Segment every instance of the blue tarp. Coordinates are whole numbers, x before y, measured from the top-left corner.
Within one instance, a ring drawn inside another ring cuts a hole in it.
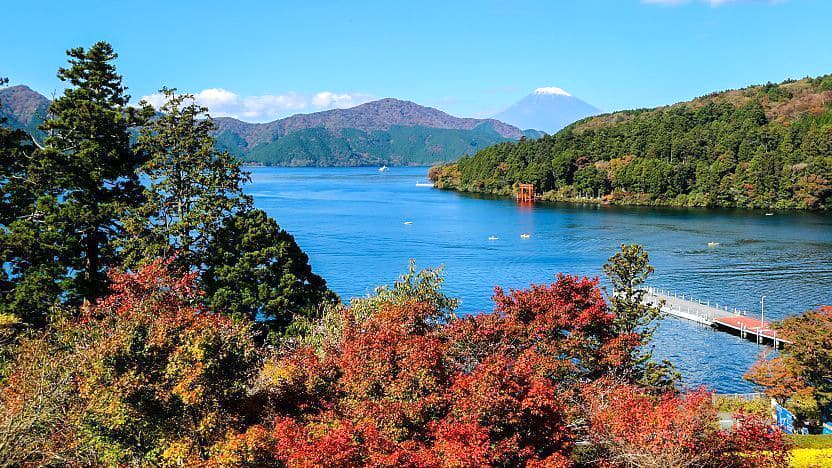
[[[823,427],[822,433],[825,434],[832,434],[832,422],[824,422]]]
[[[776,422],[779,427],[787,434],[794,434],[794,426],[795,416],[789,411],[785,408],[778,404],[775,404],[775,410]]]

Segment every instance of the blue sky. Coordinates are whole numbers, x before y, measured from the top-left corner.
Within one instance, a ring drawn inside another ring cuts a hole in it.
[[[657,106],[687,99],[713,91],[788,78],[832,73],[832,0],[602,0],[546,1],[502,0],[478,1],[268,1],[37,1],[10,0],[0,7],[0,76],[8,76],[13,84],[24,83],[45,94],[62,89],[54,71],[65,62],[64,49],[109,40],[120,54],[118,66],[133,97],[150,96],[164,84],[194,93],[218,115],[234,115],[250,121],[263,121],[289,114],[352,105],[374,98],[395,97],[434,106],[459,116],[490,116],[540,86],[558,86],[604,110]]]

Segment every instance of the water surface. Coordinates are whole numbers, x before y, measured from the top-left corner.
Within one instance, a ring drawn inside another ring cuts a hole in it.
[[[411,257],[422,267],[445,265],[447,291],[461,299],[461,313],[491,311],[494,285],[512,288],[552,281],[558,272],[598,276],[605,261],[623,243],[641,243],[647,248],[656,271],[650,284],[691,294],[702,299],[759,313],[761,296],[766,295],[766,317],[778,319],[832,301],[832,216],[817,213],[777,212],[771,217],[762,212],[742,210],[671,209],[541,204],[531,207],[518,206],[513,200],[479,198],[415,185],[425,181],[427,168],[392,168],[386,173],[373,168],[252,168],[252,183],[247,189],[257,206],[265,210],[294,235],[302,248],[309,254],[312,265],[343,298],[367,294],[376,284],[389,283],[404,270]],[[671,360],[682,373],[687,385],[705,384],[722,392],[742,392],[754,389],[740,377],[763,348],[742,339],[670,317],[663,321],[655,337],[655,355]],[[717,248],[708,248],[708,242],[720,242]]]

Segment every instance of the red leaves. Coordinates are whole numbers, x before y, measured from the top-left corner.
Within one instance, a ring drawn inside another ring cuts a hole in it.
[[[682,395],[669,394],[651,395],[636,386],[609,386],[610,382],[600,382],[586,391],[590,402],[591,426],[590,433],[594,443],[605,451],[605,458],[615,465],[695,467],[702,466],[782,466],[789,455],[781,434],[762,421],[750,416],[741,418],[738,429],[730,432],[719,430],[716,424],[716,411],[711,402],[711,395],[704,389]]]
[[[451,421],[446,419],[436,424],[431,427],[434,438],[433,451],[438,459],[443,461],[444,466],[483,466],[492,463],[489,433],[487,429],[475,422],[467,422]]]
[[[776,358],[769,359],[764,354],[746,374],[746,378],[766,388],[766,394],[777,400],[801,417],[818,418],[820,408],[829,403],[829,396],[832,392],[832,381],[830,381],[828,369],[832,369],[832,307],[824,306],[816,310],[811,310],[797,316],[790,317],[777,324],[778,336],[789,340],[793,343],[786,346]]]
[[[157,261],[134,273],[112,273],[112,293],[86,312],[79,323],[67,325],[74,336],[83,362],[78,378],[81,397],[86,401],[85,420],[91,423],[93,435],[104,444],[125,439],[137,444],[137,450],[158,450],[178,459],[198,453],[200,442],[214,440],[243,419],[239,412],[259,360],[248,323],[238,323],[202,307],[197,300],[200,294],[192,274],[181,275],[170,270],[169,262]],[[161,446],[153,447],[142,441],[149,437]]]
[[[505,294],[498,289],[496,312],[444,322],[436,322],[437,313],[430,305],[417,302],[379,305],[365,320],[346,315],[340,342],[326,348],[320,358],[303,348],[277,362],[274,373],[285,390],[274,393],[306,395],[293,402],[285,398],[279,401],[297,405],[298,411],[280,410],[285,415],[268,431],[272,456],[291,465],[360,463],[374,465],[456,466],[538,464],[542,466],[567,466],[573,438],[568,422],[566,395],[573,394],[575,382],[602,371],[597,362],[617,362],[613,357],[608,359],[592,356],[609,348],[616,352],[633,341],[616,338],[611,330],[612,318],[594,280],[561,275],[555,284]],[[309,395],[310,382],[329,381],[329,391]]]
[[[459,424],[477,424],[489,429],[488,434],[494,449],[491,457],[500,463],[513,464],[544,457],[554,452],[567,452],[571,445],[571,433],[566,427],[564,408],[554,383],[537,372],[533,356],[514,359],[496,354],[490,357],[469,374],[459,376],[450,391],[451,408],[446,420]]]
[[[494,300],[497,306],[497,312],[526,325],[533,333],[543,333],[557,329],[566,330],[585,330],[611,323],[613,318],[598,288],[598,280],[560,274],[555,283],[549,286],[543,285],[533,285],[527,290],[513,290],[507,296],[500,287],[495,288]]]
[[[92,364],[79,384],[83,397],[94,403],[85,418],[118,432],[95,434],[102,439],[128,433],[138,441],[152,430],[160,446],[152,448],[168,461],[203,461],[220,465],[348,466],[570,466],[576,439],[594,442],[605,464],[618,465],[661,462],[671,466],[706,464],[733,466],[782,460],[782,439],[750,418],[737,435],[718,432],[708,393],[654,396],[637,387],[620,385],[621,369],[631,365],[632,350],[642,344],[640,335],[617,333],[613,317],[595,280],[560,275],[555,283],[507,293],[496,290],[496,312],[442,322],[435,306],[414,300],[391,303],[381,301],[357,314],[348,308],[325,346],[288,348],[265,360],[254,380],[255,351],[247,328],[200,306],[193,276],[178,277],[159,261],[138,273],[114,276],[113,294],[88,312],[78,333],[96,335],[86,356]],[[154,408],[164,408],[165,415],[143,413]],[[153,419],[159,424],[146,428],[141,421]]]

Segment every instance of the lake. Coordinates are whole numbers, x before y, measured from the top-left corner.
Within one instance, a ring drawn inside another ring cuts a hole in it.
[[[493,287],[521,288],[533,283],[550,283],[559,272],[600,277],[602,264],[624,243],[643,243],[656,270],[649,284],[759,314],[761,296],[766,295],[766,319],[779,319],[822,304],[832,304],[832,215],[779,211],[770,216],[758,211],[654,208],[548,204],[523,207],[508,199],[486,199],[415,185],[426,182],[427,168],[408,167],[379,172],[377,168],[251,168],[252,182],[247,188],[256,206],[266,211],[295,236],[300,246],[309,254],[312,266],[342,298],[368,294],[376,285],[390,283],[405,270],[409,259],[415,259],[419,267],[445,266],[447,292],[461,300],[460,313],[491,311]],[[749,392],[754,390],[741,376],[764,347],[737,337],[670,317],[661,323],[654,340],[654,355],[674,363],[688,386],[706,385],[722,392]],[[719,247],[708,247],[708,242],[719,242]]]

